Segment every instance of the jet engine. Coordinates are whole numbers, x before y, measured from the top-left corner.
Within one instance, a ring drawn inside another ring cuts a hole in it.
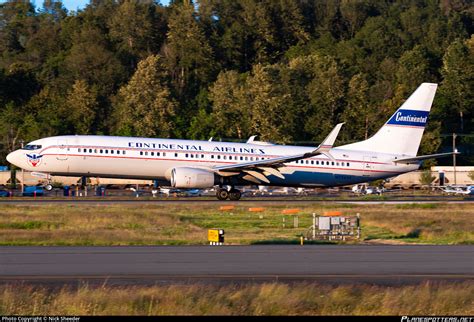
[[[214,186],[217,182],[217,176],[212,172],[204,169],[196,168],[182,167],[177,168],[173,168],[171,172],[171,186],[177,188],[209,188]]]

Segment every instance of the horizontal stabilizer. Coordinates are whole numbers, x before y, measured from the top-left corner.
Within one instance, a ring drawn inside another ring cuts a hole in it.
[[[417,163],[420,161],[430,159],[446,157],[451,156],[455,154],[457,155],[461,153],[458,152],[451,152],[447,153],[443,153],[428,155],[419,156],[392,160],[393,162],[398,163]]]

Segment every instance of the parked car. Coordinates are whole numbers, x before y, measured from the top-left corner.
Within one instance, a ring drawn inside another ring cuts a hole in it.
[[[0,189],[0,197],[9,197],[11,192],[3,189]]]
[[[42,196],[44,195],[44,191],[42,187],[38,186],[25,186],[24,189],[23,196]]]

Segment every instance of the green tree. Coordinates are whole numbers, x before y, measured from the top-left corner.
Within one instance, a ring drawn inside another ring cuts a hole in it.
[[[350,79],[347,95],[347,104],[342,114],[342,119],[346,124],[348,128],[345,129],[345,133],[350,132],[349,140],[356,140],[367,139],[373,132],[377,123],[377,119],[381,116],[377,107],[370,102],[370,97],[369,95],[370,87],[364,74],[356,74]]]
[[[209,44],[201,27],[196,19],[196,14],[193,4],[185,0],[182,4],[173,6],[173,11],[168,21],[168,29],[167,38],[163,49],[164,57],[164,61],[169,71],[174,89],[180,98],[187,99],[192,95],[197,95],[200,86],[209,83],[217,63],[213,59],[213,51]]]
[[[443,79],[440,90],[447,98],[458,114],[459,118],[459,129],[464,132],[465,113],[472,114],[472,106],[474,106],[474,35],[468,41],[464,42],[459,39],[455,40],[447,49],[443,59],[443,65],[441,72]]]
[[[421,83],[435,80],[431,73],[431,68],[427,50],[421,46],[417,45],[411,50],[407,51],[400,57],[398,65],[399,65],[396,75],[397,84],[401,87],[401,96],[406,96],[413,92]]]
[[[165,82],[165,69],[158,56],[152,55],[139,62],[137,69],[130,81],[119,90],[115,103],[116,114],[115,117],[117,134],[139,136],[156,137],[168,137],[172,134],[173,128],[172,118],[175,114],[176,110],[176,103],[171,97],[170,92]]]
[[[291,97],[289,93],[279,92],[278,77],[271,74],[270,69],[258,64],[253,67],[252,74],[246,79],[246,86],[247,106],[251,113],[250,118],[250,130],[252,134],[258,134],[260,139],[283,143],[290,141],[292,135],[287,130],[292,121],[289,114],[286,111],[287,104]]]
[[[11,102],[1,107],[0,120],[0,134],[1,144],[0,146],[1,150],[2,162],[5,162],[5,157],[8,153],[17,149],[20,145],[19,140],[21,140],[21,127],[23,116],[19,108],[12,102]]]
[[[164,40],[165,26],[162,16],[152,1],[145,1],[141,2],[130,0],[126,0],[121,2],[115,13],[108,19],[109,33],[112,40],[116,42],[119,51],[130,57],[131,68],[135,68],[135,61],[136,57],[145,58],[149,55],[158,52]]]
[[[474,171],[469,171],[468,173],[468,177],[473,181],[474,181]]]
[[[0,4],[0,51],[2,54],[2,58],[0,61],[0,67],[4,68],[19,58],[25,52],[26,44],[33,30],[35,30],[36,21],[35,16],[35,8],[33,3],[29,1],[24,1],[10,0]]]
[[[308,114],[305,129],[312,139],[317,140],[322,140],[330,131],[338,120],[338,116],[341,111],[343,104],[343,100],[345,92],[344,80],[339,67],[334,57],[314,54],[305,58],[312,74],[312,79],[307,88],[308,95],[311,105]]]
[[[432,182],[436,179],[432,174],[430,169],[427,169],[420,173],[420,183],[423,185],[431,185]]]
[[[69,123],[67,122],[68,116],[68,111],[63,108],[65,105],[63,96],[59,94],[57,90],[50,86],[45,86],[37,94],[33,96],[23,108],[23,118],[27,115],[32,115],[40,127],[41,133],[41,137],[53,136],[59,133],[70,134]]]
[[[90,134],[92,131],[92,125],[95,118],[96,110],[98,106],[97,97],[97,91],[94,89],[89,87],[87,83],[83,80],[77,80],[73,85],[66,99],[68,111],[68,118],[72,125],[76,134]]]
[[[240,75],[235,71],[226,71],[219,74],[216,81],[210,88],[209,98],[212,103],[212,118],[214,122],[214,127],[217,134],[226,137],[231,137],[244,138],[249,135],[250,117],[250,111],[247,107],[247,103],[245,95],[245,75]]]
[[[107,40],[99,29],[90,25],[84,25],[73,37],[72,47],[64,62],[69,75],[67,82],[72,86],[76,79],[81,79],[85,81],[89,84],[96,85],[99,95],[108,96],[112,93],[116,86],[125,76],[125,70],[120,62],[110,50]]]

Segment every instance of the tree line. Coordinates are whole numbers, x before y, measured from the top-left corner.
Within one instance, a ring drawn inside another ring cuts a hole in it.
[[[420,153],[433,153],[440,149],[440,133],[471,133],[473,128],[474,79],[474,4],[468,0],[226,0],[172,1],[168,7],[152,0],[92,0],[83,10],[68,12],[59,0],[47,0],[38,8],[31,1],[9,0],[0,5],[0,162],[4,164],[6,154],[24,142],[47,136],[70,134],[94,134],[203,139],[211,137],[244,140],[255,134],[261,139],[279,143],[320,142],[337,122],[347,122],[337,142],[348,143],[369,137],[423,81],[440,83]]]

